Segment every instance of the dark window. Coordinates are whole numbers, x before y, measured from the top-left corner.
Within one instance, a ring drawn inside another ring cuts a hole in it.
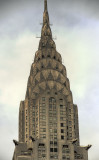
[[[64,133],[64,129],[61,129],[61,133]]]
[[[55,55],[54,58],[55,59],[56,59]]]
[[[50,144],[53,144],[53,141],[50,141]]]
[[[57,102],[56,101],[53,97],[50,97],[49,100],[50,105],[52,102],[53,104]]]
[[[42,143],[39,143],[39,146],[46,146]]]
[[[66,159],[65,155],[64,157],[63,155],[62,159]]]
[[[54,142],[54,145],[57,145],[57,142]]]
[[[57,152],[57,148],[54,148],[54,152]]]
[[[53,148],[50,148],[50,152],[53,152]]]
[[[63,105],[60,105],[60,108],[63,108]]]
[[[61,139],[64,139],[64,136],[61,136]]]
[[[61,123],[61,127],[65,126],[63,125],[65,124]]]
[[[44,55],[42,55],[42,58],[44,58]]]
[[[63,148],[68,148],[68,145],[63,145]]]
[[[60,101],[63,101],[63,99],[60,99]]]
[[[50,55],[46,56],[50,58]]]

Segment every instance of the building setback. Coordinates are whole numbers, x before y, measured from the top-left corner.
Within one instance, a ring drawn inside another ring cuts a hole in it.
[[[67,77],[66,69],[62,62],[61,54],[57,52],[55,42],[53,41],[52,34],[50,26],[48,11],[47,6],[47,0],[45,0],[44,3],[43,24],[42,25],[41,38],[39,44],[38,50],[35,54],[34,62],[31,66],[30,75],[28,79],[27,89],[26,94],[25,100],[20,102],[19,115],[19,141],[13,140],[15,145],[15,149],[13,157],[13,160],[88,160],[88,150],[92,145],[81,147],[79,141],[79,133],[78,114],[78,110],[77,105],[73,104],[73,100],[72,93],[70,89],[69,79]]]

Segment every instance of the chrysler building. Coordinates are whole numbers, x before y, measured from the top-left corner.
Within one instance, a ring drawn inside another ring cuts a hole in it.
[[[35,54],[34,62],[32,63],[27,85],[27,89],[26,93],[25,100],[20,102],[19,115],[19,137],[18,141],[14,140],[15,148],[13,156],[13,160],[88,160],[88,149],[92,146],[90,145],[84,146],[80,146],[79,137],[78,109],[77,105],[73,104],[73,98],[72,93],[70,89],[70,83],[67,77],[66,67],[62,63],[62,58],[60,53],[58,53],[51,31],[49,17],[47,5],[47,0],[45,0],[44,5],[43,22],[41,32],[41,36],[39,44],[38,49]]]

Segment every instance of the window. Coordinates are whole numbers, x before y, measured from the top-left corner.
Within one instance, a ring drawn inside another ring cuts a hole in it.
[[[67,148],[66,153],[70,153],[69,148],[68,150]]]
[[[59,157],[56,155],[53,157],[56,159]]]
[[[63,120],[63,117],[60,117],[60,120]]]
[[[52,117],[54,115],[51,113],[49,113],[49,116]]]
[[[54,140],[57,140],[57,136],[54,136]]]
[[[40,124],[40,125],[45,126],[46,126],[46,122],[43,122],[43,120]]]
[[[69,127],[69,130],[72,131],[72,127]]]
[[[67,160],[70,160],[70,157],[67,157]]]
[[[50,141],[50,144],[53,144],[53,141]]]
[[[56,66],[56,69],[58,69],[58,66]]]
[[[53,155],[51,155],[50,158],[53,159]]]
[[[61,139],[64,139],[64,136],[61,136]]]
[[[45,134],[41,134],[41,138],[46,138],[46,135]]]
[[[52,97],[49,98],[49,103],[55,103],[57,101]]]
[[[61,110],[63,107],[63,105],[60,105]]]
[[[54,148],[54,152],[57,152],[57,148]]]
[[[61,133],[64,133],[64,129],[61,129]]]
[[[69,122],[70,126],[72,123],[70,120]]]
[[[57,127],[57,123],[54,123],[54,127]]]
[[[72,137],[72,133],[70,133],[69,136]]]
[[[54,145],[57,145],[57,143],[58,142],[54,141]]]
[[[50,152],[53,152],[53,148],[50,148]]]
[[[42,103],[42,107],[45,107],[45,103]]]
[[[53,132],[52,128],[51,130],[50,128],[50,132]]]
[[[50,55],[46,56],[50,58]]]
[[[70,146],[66,145],[63,145],[63,148],[68,148]]]
[[[60,101],[63,101],[63,99],[60,99]]]
[[[47,156],[44,154],[42,154],[43,159],[45,157]]]
[[[52,108],[52,106],[53,105],[49,104],[49,108]]]
[[[64,125],[65,124],[61,123],[61,127],[64,127]]]
[[[66,156],[63,156],[62,159],[66,159]]]
[[[42,97],[42,101],[45,101],[45,97]]]
[[[60,111],[60,115],[63,115],[63,111]]]
[[[57,133],[57,129],[54,129],[54,133]]]
[[[40,129],[42,132],[46,132],[46,128],[42,128]]]
[[[57,117],[55,117],[52,119],[56,121],[57,119]]]
[[[47,118],[44,116],[41,118],[44,120]]]

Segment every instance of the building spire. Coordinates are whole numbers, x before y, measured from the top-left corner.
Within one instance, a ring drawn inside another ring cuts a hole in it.
[[[47,0],[44,0],[44,7],[43,20],[43,24],[41,32],[41,37],[39,45],[39,49],[41,49],[45,47],[48,48],[56,48],[55,43],[52,38],[52,34],[50,26],[49,17],[47,6]]]
[[[44,0],[44,11],[47,11],[47,0]]]

